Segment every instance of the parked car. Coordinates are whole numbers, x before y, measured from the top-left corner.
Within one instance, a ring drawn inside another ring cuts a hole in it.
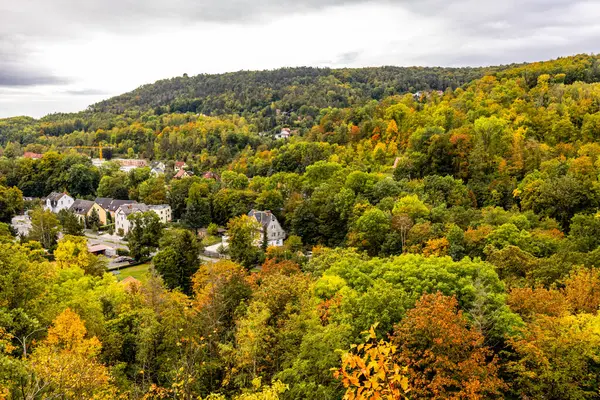
[[[126,262],[131,263],[135,260],[133,258],[126,256],[120,256],[116,258],[115,258],[114,262],[117,263],[124,263]]]

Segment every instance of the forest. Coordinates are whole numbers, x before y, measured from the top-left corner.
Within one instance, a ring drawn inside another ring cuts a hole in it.
[[[442,68],[292,69],[172,78],[93,105],[78,114],[53,114],[38,120],[26,117],[0,119],[0,399],[418,399],[599,399],[600,389],[600,56],[582,54],[544,62],[483,68],[448,69]],[[170,205],[174,222],[163,226],[148,212],[131,217],[136,226],[127,237],[132,256],[152,265],[142,280],[126,283],[106,270],[106,260],[88,252],[83,229],[68,213],[55,215],[40,208],[38,199],[60,191],[79,199],[109,198]],[[288,234],[283,246],[267,246],[249,210],[270,210]],[[230,245],[226,258],[208,261],[201,256],[207,240],[226,229]],[[113,158],[137,158],[166,163],[166,173],[155,175],[148,166],[123,172]],[[33,225],[29,235],[18,235],[10,225],[12,217],[28,211]],[[184,161],[191,176],[180,179],[174,175],[176,162]],[[94,166],[101,145],[106,164]],[[39,159],[22,156],[27,152],[41,154]],[[275,136],[284,129],[290,138]]]

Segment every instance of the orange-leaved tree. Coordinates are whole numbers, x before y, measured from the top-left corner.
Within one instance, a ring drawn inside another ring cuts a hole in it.
[[[505,384],[497,375],[498,368],[490,350],[484,346],[484,338],[481,332],[470,326],[462,311],[458,310],[458,302],[455,297],[448,297],[439,293],[433,294],[424,294],[402,322],[396,326],[392,341],[398,348],[396,362],[407,367],[407,374],[412,398],[453,399],[476,399],[500,397]]]

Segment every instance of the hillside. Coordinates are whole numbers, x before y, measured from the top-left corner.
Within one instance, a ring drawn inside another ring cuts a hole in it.
[[[598,399],[600,391],[600,136],[600,72],[598,56],[581,55],[537,63],[484,70],[410,69],[319,70],[301,69],[176,78],[149,85],[76,114],[56,114],[37,120],[24,117],[0,120],[0,396],[7,392],[15,398],[232,399],[330,400],[380,398],[565,399]],[[116,225],[102,221],[94,209],[85,215],[41,210],[33,198],[53,192],[64,192],[91,205],[97,197],[159,205],[173,220],[162,221],[154,211],[131,213],[126,244],[134,260],[152,265],[140,281],[125,285],[106,272],[104,261],[89,253],[83,229],[114,232]],[[145,158],[150,166],[130,169],[117,162],[91,162],[102,144],[104,157]],[[17,238],[7,223],[26,208],[31,210],[31,231]],[[203,249],[212,245],[213,262],[199,262]]]

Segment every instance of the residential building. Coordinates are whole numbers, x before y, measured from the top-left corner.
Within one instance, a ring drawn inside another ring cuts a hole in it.
[[[34,159],[40,159],[44,156],[42,154],[31,152],[26,152],[23,154],[23,158]]]
[[[174,169],[176,172],[184,169],[188,167],[186,163],[182,161],[176,161],[174,164]]]
[[[84,200],[80,199],[76,199],[68,210],[72,211],[76,215],[80,222],[85,225],[86,222],[86,218],[91,211],[95,203],[92,201]]]
[[[161,162],[155,162],[151,164],[152,170],[151,168],[151,173],[153,176],[157,176],[164,175],[166,171],[166,167],[165,163]]]
[[[281,226],[276,217],[270,210],[263,211],[251,210],[247,216],[253,217],[260,223],[261,227],[261,232],[264,236],[264,230],[266,229],[268,244],[270,246],[283,246],[283,242],[286,236],[286,233]]]
[[[114,221],[115,223],[115,231],[117,234],[125,236],[131,228],[131,221],[128,220],[129,215],[139,212],[144,212],[148,211],[148,207],[144,204],[140,203],[133,203],[131,204],[125,204],[119,207],[116,212]]]
[[[159,217],[162,223],[166,224],[172,220],[171,209],[172,208],[168,205],[165,204],[161,205],[150,205],[148,206],[149,210],[154,211]]]
[[[75,200],[70,196],[65,193],[53,192],[45,198],[43,200],[44,205],[44,209],[52,211],[53,213],[57,213],[64,209],[69,209],[73,204]]]
[[[141,159],[114,159],[111,161],[114,161],[121,165],[120,170],[124,172],[128,172],[134,169],[139,168],[145,167],[149,166],[147,160]]]
[[[91,216],[95,210],[99,218],[100,223],[104,226],[107,222],[107,211],[97,203],[94,201],[92,201],[77,199],[69,209],[79,218],[80,222],[85,224],[86,218]]]
[[[104,211],[104,217],[101,216],[101,222],[106,225],[109,214],[113,222],[115,220],[116,212],[120,206],[127,204],[133,204],[138,202],[134,200],[118,200],[110,198],[96,198],[95,203],[99,205]]]
[[[212,179],[218,181],[220,181],[220,179],[219,175],[211,171],[207,171],[209,172],[206,172],[201,176],[205,179]]]
[[[193,176],[193,173],[185,170],[184,169],[180,169],[173,177],[173,179],[180,179]]]
[[[276,134],[275,135],[275,139],[289,139],[291,132],[289,128],[283,128],[280,133]]]
[[[172,214],[171,207],[165,204],[161,205],[148,205],[141,203],[133,203],[120,206],[116,212],[114,222],[115,220],[115,231],[119,234],[126,235],[132,227],[128,217],[134,213],[152,211],[156,213],[160,219],[161,222],[165,224],[172,220]]]
[[[20,236],[27,236],[32,227],[31,222],[31,218],[27,215],[19,215],[12,218],[11,223],[12,227],[16,232]]]

